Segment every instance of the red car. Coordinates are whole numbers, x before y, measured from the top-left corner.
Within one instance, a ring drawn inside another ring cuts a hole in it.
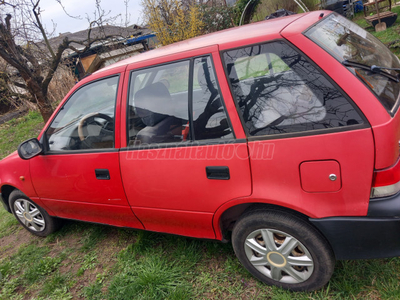
[[[28,231],[39,236],[46,236],[58,228],[60,218],[72,219],[222,241],[231,239],[236,255],[249,272],[265,283],[297,291],[318,289],[330,280],[336,259],[380,258],[400,255],[400,176],[399,147],[400,131],[398,58],[373,36],[346,19],[328,11],[318,11],[261,22],[191,39],[142,54],[107,67],[83,79],[69,92],[37,139],[28,140],[19,146],[18,151],[1,161],[0,182],[3,205]]]

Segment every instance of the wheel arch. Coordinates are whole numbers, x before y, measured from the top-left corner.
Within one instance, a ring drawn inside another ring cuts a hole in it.
[[[309,220],[310,216],[296,210],[276,204],[272,204],[264,201],[258,200],[243,202],[239,203],[236,201],[230,205],[227,204],[220,207],[216,212],[213,219],[213,224],[217,240],[227,241],[230,230],[231,232],[235,223],[243,214],[253,210],[257,210],[261,209],[266,210],[272,210],[290,213],[295,215],[305,220],[319,231]]]
[[[10,194],[15,190],[19,190],[37,204],[47,211],[51,216],[55,216],[55,214],[46,206],[44,204],[36,194],[37,193],[33,193],[32,194],[32,189],[29,194],[29,189],[24,189],[19,185],[13,185],[9,183],[4,183],[0,188],[1,198],[4,208],[10,213],[12,213],[9,201],[10,201]]]
[[[3,202],[6,210],[10,213],[11,213],[11,211],[9,203],[9,197],[12,192],[13,191],[18,188],[11,185],[5,184],[7,185],[3,185],[0,190]]]

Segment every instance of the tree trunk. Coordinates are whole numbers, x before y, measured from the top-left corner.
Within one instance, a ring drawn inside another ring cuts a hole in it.
[[[53,109],[50,101],[47,97],[47,93],[42,92],[41,84],[36,81],[36,80],[29,78],[26,80],[28,90],[31,95],[36,103],[42,116],[45,123],[48,121],[51,116],[53,112]]]
[[[53,109],[51,104],[48,98],[46,97],[41,98],[36,95],[37,104],[41,114],[45,123],[49,120],[53,112]]]

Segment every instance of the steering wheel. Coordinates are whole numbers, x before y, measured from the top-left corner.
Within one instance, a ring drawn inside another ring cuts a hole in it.
[[[83,131],[83,127],[84,127],[86,123],[88,123],[92,121],[96,118],[100,118],[105,120],[109,123],[113,124],[113,119],[109,116],[105,114],[96,112],[92,113],[90,113],[82,117],[82,118],[79,123],[78,128],[78,135],[80,140],[83,141],[86,139],[85,135]]]

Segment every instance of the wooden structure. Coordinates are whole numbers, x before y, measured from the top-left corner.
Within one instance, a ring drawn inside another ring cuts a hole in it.
[[[389,27],[393,25],[397,18],[397,14],[391,11],[392,7],[392,1],[390,0],[375,0],[375,1],[371,1],[363,4],[364,8],[364,14],[366,21],[375,27],[379,22],[379,18],[380,16],[381,22],[387,23],[386,24],[386,26]],[[370,10],[374,11],[375,14],[371,15],[367,15],[367,11],[372,11]],[[378,17],[378,12],[375,7],[376,3],[374,2],[377,2],[378,7],[379,11],[379,15]]]

